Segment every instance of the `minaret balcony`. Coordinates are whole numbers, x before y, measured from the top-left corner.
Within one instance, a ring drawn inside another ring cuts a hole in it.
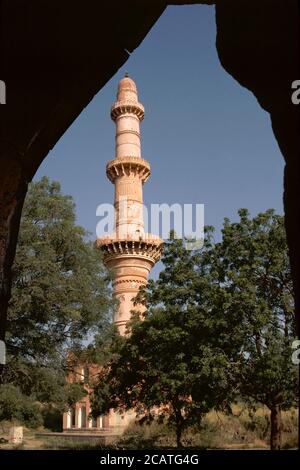
[[[127,100],[125,101],[118,101],[114,103],[111,109],[111,117],[113,121],[117,121],[116,120],[120,115],[127,114],[127,113],[136,115],[141,122],[144,118],[144,113],[145,115],[144,107],[140,102]]]
[[[106,169],[106,173],[109,180],[114,183],[117,178],[123,176],[137,176],[141,179],[143,183],[146,182],[150,175],[151,174],[149,162],[145,160],[140,157],[129,156],[127,157],[122,157],[112,160],[107,163]]]
[[[104,260],[107,263],[111,259],[121,256],[139,257],[149,259],[154,265],[161,256],[163,248],[163,240],[152,234],[147,233],[142,239],[136,240],[129,238],[119,238],[114,234],[97,240],[96,245],[103,252]]]

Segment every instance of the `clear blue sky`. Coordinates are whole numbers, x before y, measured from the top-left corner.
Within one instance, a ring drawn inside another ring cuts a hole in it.
[[[114,157],[114,139],[115,127],[110,118],[110,108],[116,96],[117,84],[127,70],[138,85],[140,101],[145,105],[145,119],[142,124],[142,156],[150,162],[153,174],[144,187],[144,200],[147,205],[151,203],[205,203],[205,224],[214,225],[218,239],[224,216],[235,220],[237,209],[247,207],[253,215],[272,207],[279,213],[283,213],[282,197],[283,185],[283,160],[272,132],[269,115],[260,108],[254,96],[247,90],[241,87],[220,65],[215,46],[216,27],[213,7],[197,5],[191,6],[169,7],[154,26],[139,48],[132,53],[128,61],[97,95],[67,131],[44,161],[35,178],[45,175],[61,182],[63,192],[73,196],[77,209],[77,222],[94,234],[98,219],[95,214],[97,204],[113,202],[113,186],[107,179],[105,173],[106,162]]]

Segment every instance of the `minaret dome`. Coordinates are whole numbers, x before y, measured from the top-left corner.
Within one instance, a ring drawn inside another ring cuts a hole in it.
[[[117,100],[118,101],[129,101],[138,102],[138,98],[137,89],[135,82],[127,75],[127,77],[125,74],[125,77],[121,79],[118,85]]]

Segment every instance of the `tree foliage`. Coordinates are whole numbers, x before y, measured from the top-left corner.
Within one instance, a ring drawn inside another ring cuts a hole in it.
[[[116,338],[111,347],[111,357],[104,368],[93,398],[93,412],[96,416],[112,408],[122,411],[132,408],[145,419],[155,416],[165,417],[176,426],[178,446],[185,426],[198,421],[211,408],[224,408],[230,411],[230,403],[242,396],[252,406],[260,402],[269,407],[271,414],[271,448],[280,448],[280,411],[296,404],[297,396],[297,371],[291,361],[291,344],[295,336],[294,323],[292,285],[283,219],[270,210],[251,219],[246,209],[240,209],[238,222],[224,221],[221,242],[216,243],[213,238],[213,228],[207,226],[204,249],[190,252],[181,240],[172,239],[166,243],[163,258],[164,268],[156,281],[150,281],[147,287],[141,290],[135,302],[144,303],[147,308],[143,320],[135,313],[130,326],[130,335],[124,338]]]
[[[186,250],[183,240],[172,239],[166,243],[163,258],[164,268],[157,281],[150,281],[147,287],[140,292],[136,302],[144,303],[148,308],[142,321],[136,314],[130,325],[130,336],[126,338],[117,338],[113,346],[111,359],[102,372],[101,381],[94,391],[93,410],[94,415],[105,412],[111,407],[122,411],[134,408],[143,421],[157,417],[165,419],[176,427],[177,445],[181,445],[182,432],[190,424],[199,423],[203,415],[213,407],[223,409],[228,406],[233,388],[231,362],[239,350],[232,345],[229,353],[226,334],[216,337],[215,332],[221,328],[220,317],[216,312],[210,296],[213,291],[217,298],[219,294],[218,286],[211,286],[207,252],[211,251],[211,235],[208,231],[206,247],[203,253]],[[228,319],[222,319],[223,332],[231,330]]]
[[[11,384],[5,384],[0,386],[0,420],[15,421],[24,424],[29,427],[36,428],[42,424],[42,415],[39,407],[32,398],[27,397],[21,392],[20,388]]]
[[[75,206],[71,197],[61,193],[59,182],[51,182],[45,176],[40,181],[31,183],[24,205],[13,272],[12,295],[8,312],[7,337],[8,364],[5,369],[3,382],[18,386],[22,393],[41,403],[55,403],[62,409],[71,400],[74,393],[66,383],[67,362],[68,351],[72,350],[77,352],[85,347],[84,342],[94,334],[100,332],[110,320],[111,298],[108,275],[103,265],[99,251],[95,249],[86,231],[76,224]]]
[[[60,351],[78,344],[93,330],[100,329],[107,314],[109,305],[109,295],[106,272],[101,261],[101,253],[94,249],[86,231],[75,223],[75,207],[72,198],[61,193],[59,183],[50,181],[43,177],[41,181],[31,184],[23,209],[15,262],[13,268],[13,283],[7,328],[8,332],[7,345],[10,354],[20,354],[24,357],[32,357],[36,360],[55,355]]]
[[[272,209],[251,219],[247,210],[239,210],[240,220],[234,224],[225,218],[222,242],[215,246],[217,279],[224,291],[230,295],[230,310],[240,310],[243,318],[241,329],[243,336],[243,351],[237,376],[239,383],[240,392],[249,403],[261,402],[271,410],[271,449],[281,448],[281,411],[297,404],[298,381],[297,370],[291,361],[292,351],[292,343],[296,336],[295,327],[292,283],[283,217],[275,214]]]

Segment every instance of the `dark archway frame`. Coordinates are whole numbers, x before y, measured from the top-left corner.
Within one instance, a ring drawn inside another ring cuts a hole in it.
[[[253,92],[261,106],[270,113],[273,131],[285,160],[284,189],[284,205],[296,304],[296,315],[298,326],[300,295],[300,252],[298,228],[300,224],[300,205],[299,190],[300,184],[299,161],[300,146],[299,131],[299,108],[291,102],[292,81],[300,79],[299,66],[299,2],[295,0],[239,0],[194,1],[132,0],[102,2],[98,0],[74,1],[66,0],[0,0],[0,79],[6,82],[6,104],[0,106],[0,340],[4,340],[7,310],[11,286],[11,269],[14,258],[22,208],[28,185],[44,158],[62,135],[93,97],[125,62],[132,51],[137,48],[150,29],[169,4],[216,4],[217,39],[216,45],[221,64],[240,84]]]

